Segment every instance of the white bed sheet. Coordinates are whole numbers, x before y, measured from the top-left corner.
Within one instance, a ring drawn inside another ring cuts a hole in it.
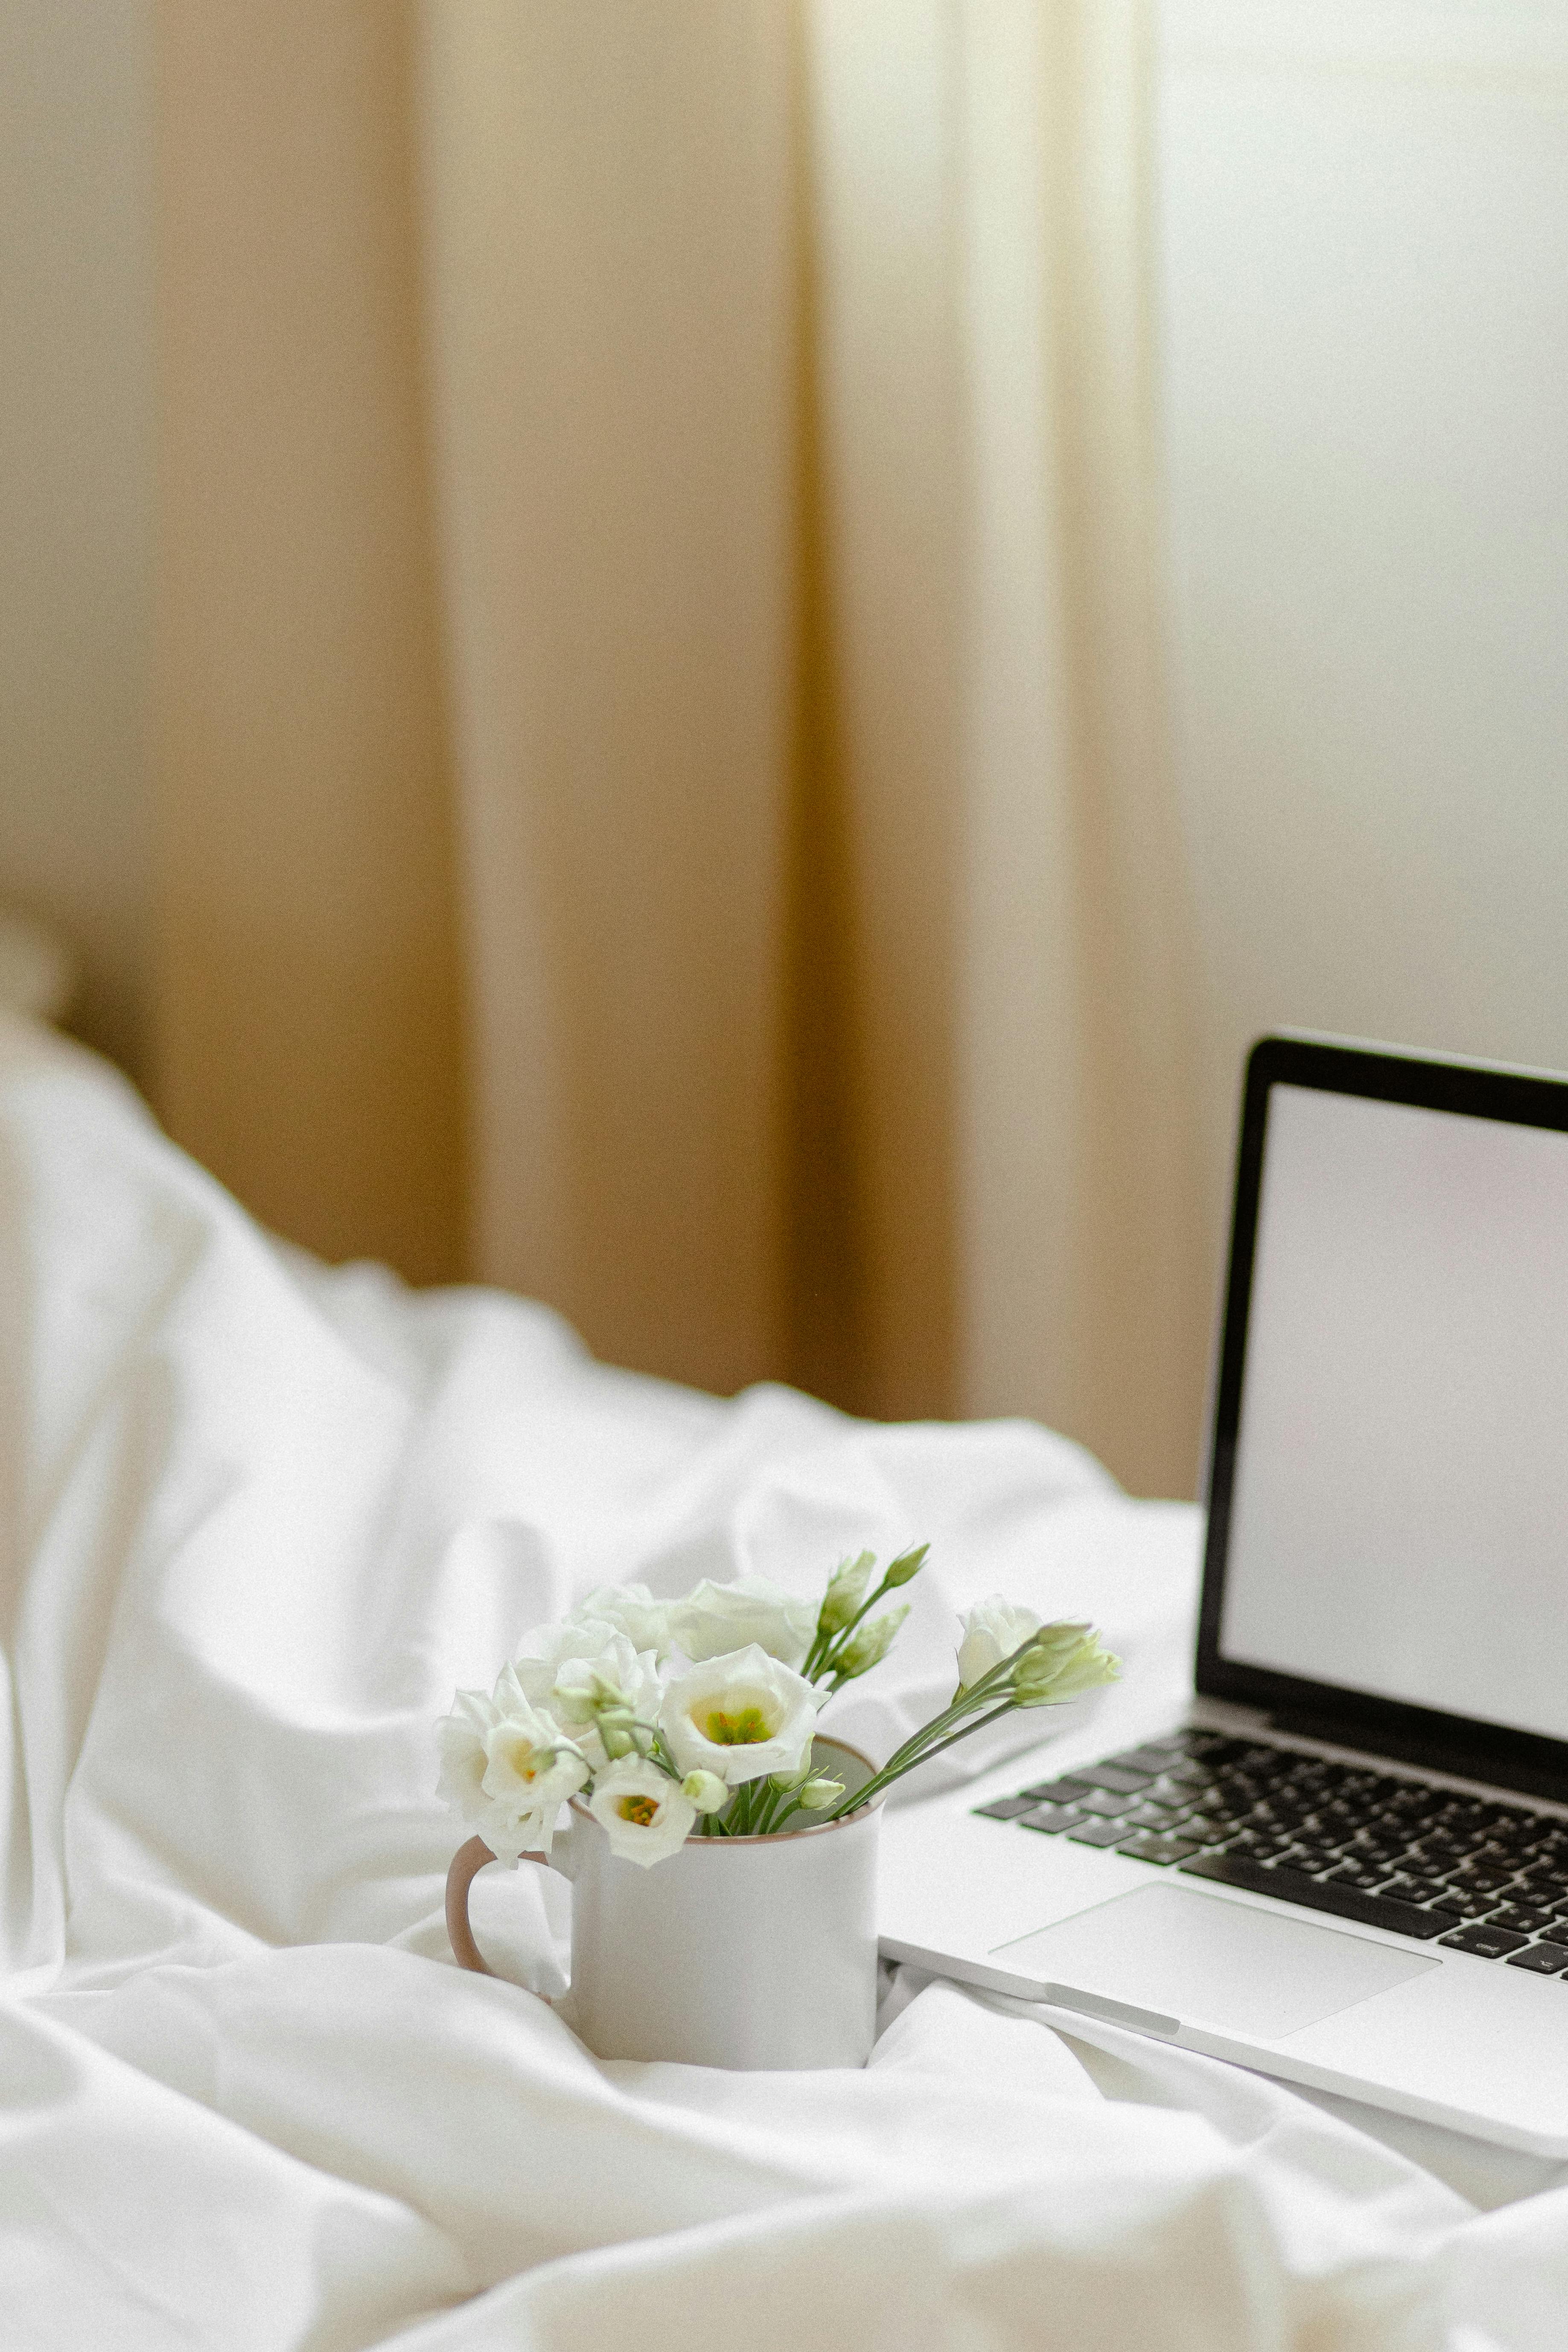
[[[1499,2352],[1568,2344],[1568,2174],[1295,2094],[1235,2069],[1087,2024],[1068,2041],[1026,2010],[903,1973],[889,1980],[878,2049],[864,2074],[762,2076],[595,2062],[543,1999],[562,1987],[565,1886],[529,1870],[480,1881],[483,1927],[535,1990],[457,1971],[440,1922],[441,1879],[458,1833],[433,1797],[432,1724],[457,1685],[487,1682],[521,1633],[598,1580],[638,1575],[665,1589],[753,1567],[808,1588],[846,1548],[931,1538],[934,1559],[900,1655],[838,1706],[846,1731],[880,1748],[945,1692],[953,1609],[991,1590],[1098,1616],[1141,1688],[1179,1676],[1192,1607],[1198,1519],[1190,1507],[1131,1503],[1079,1449],[1028,1424],[878,1429],[775,1388],[723,1402],[599,1367],[544,1309],[477,1290],[412,1297],[374,1268],[329,1272],[266,1239],[99,1064],[24,1023],[0,1025],[0,1642],[6,1658],[0,2056],[0,2343],[12,2348],[443,2347],[925,2352],[925,2347],[1353,2347]]]

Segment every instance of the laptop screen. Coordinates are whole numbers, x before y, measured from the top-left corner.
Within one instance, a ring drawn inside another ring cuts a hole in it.
[[[1368,1066],[1392,1065],[1395,1087],[1464,1095],[1468,1071],[1341,1051],[1355,1090],[1335,1089],[1333,1050],[1268,1041],[1276,1058],[1323,1053],[1305,1085],[1277,1075],[1251,1106],[1251,1167],[1245,1137],[1237,1242],[1226,1339],[1229,1429],[1216,1431],[1215,1495],[1221,1524],[1205,1598],[1211,1654],[1248,1680],[1277,1677],[1556,1741],[1568,1741],[1568,1132],[1365,1090]],[[1479,1082],[1534,1089],[1565,1119],[1568,1088],[1489,1073]]]

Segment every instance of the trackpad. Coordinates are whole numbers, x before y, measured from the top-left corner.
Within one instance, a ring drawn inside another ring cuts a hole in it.
[[[1359,1937],[1284,1918],[1167,1884],[1142,1888],[995,1948],[991,1957],[1010,1969],[1067,1992],[1078,1991],[1108,2002],[1144,2013],[1152,2031],[1173,2031],[1178,2020],[1275,2041],[1442,1965]]]

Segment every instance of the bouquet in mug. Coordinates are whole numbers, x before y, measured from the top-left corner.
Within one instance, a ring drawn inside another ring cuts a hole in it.
[[[689,1836],[754,1836],[825,1823],[859,1808],[928,1759],[1016,1709],[1061,1703],[1115,1678],[1121,1667],[1087,1622],[1048,1622],[997,1595],[971,1609],[962,1622],[954,1697],[855,1790],[813,1768],[812,1743],[819,1707],[889,1654],[909,1605],[878,1606],[919,1573],[929,1548],[923,1544],[898,1556],[879,1577],[869,1551],[842,1562],[816,1604],[753,1575],[722,1585],[705,1579],[681,1600],[657,1601],[644,1584],[600,1588],[559,1623],[535,1630],[488,1694],[463,1690],[437,1727],[441,1769],[438,1790],[498,1858],[515,1863],[525,1851],[549,1851],[562,1803],[581,1794],[617,1853],[646,1867],[674,1853]]]

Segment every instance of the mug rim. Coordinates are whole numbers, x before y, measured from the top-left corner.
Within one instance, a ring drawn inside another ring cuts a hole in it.
[[[873,1816],[883,1803],[887,1791],[882,1790],[866,1803],[837,1820],[811,1824],[805,1828],[710,1837],[689,1832],[678,1851],[734,1848],[746,1845],[778,1844],[842,1829]],[[847,1742],[830,1734],[814,1735],[814,1745],[836,1748],[867,1767],[873,1775],[878,1769],[863,1752]],[[568,1801],[571,1811],[590,1822],[607,1835],[580,1795],[575,1792]]]

